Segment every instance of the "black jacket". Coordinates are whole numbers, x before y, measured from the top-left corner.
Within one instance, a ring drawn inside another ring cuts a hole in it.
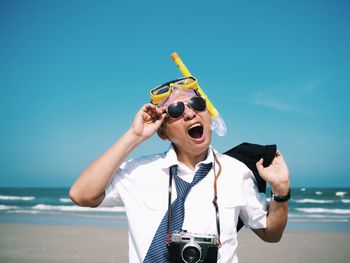
[[[270,165],[272,161],[275,156],[277,147],[274,145],[266,145],[266,146],[248,143],[243,143],[223,153],[234,158],[242,162],[252,171],[257,182],[259,192],[265,193],[266,189],[266,183],[259,174],[256,167],[256,163],[262,158],[264,159],[263,166],[266,167]],[[241,219],[239,217],[239,221],[237,225],[237,231],[239,231],[242,227],[244,225]]]

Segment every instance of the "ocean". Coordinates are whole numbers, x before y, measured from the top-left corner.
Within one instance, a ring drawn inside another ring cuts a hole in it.
[[[0,187],[0,223],[21,223],[44,224],[83,225],[95,225],[109,227],[127,227],[127,222],[124,207],[98,208],[87,208],[76,206],[68,197],[69,188],[10,188]],[[289,203],[289,215],[287,230],[298,230],[307,231],[311,230],[322,231],[333,231],[350,232],[350,188],[292,188],[292,197]]]

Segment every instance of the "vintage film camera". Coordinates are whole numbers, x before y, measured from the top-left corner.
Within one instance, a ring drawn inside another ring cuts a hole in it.
[[[217,256],[218,248],[217,239],[215,235],[209,234],[210,235],[202,234],[198,234],[190,233],[184,230],[180,231],[177,231],[172,234],[168,245],[169,251],[169,256],[170,262],[175,263],[195,263],[199,262],[208,263],[212,263],[217,262]]]

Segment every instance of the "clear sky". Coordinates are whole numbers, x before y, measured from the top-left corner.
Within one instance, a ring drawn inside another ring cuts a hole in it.
[[[213,144],[220,152],[244,142],[263,144],[277,144],[288,162],[291,174],[292,186],[350,186],[349,162],[350,134],[349,108],[350,100],[350,1],[297,0],[293,1],[70,1],[33,1],[1,0],[0,5],[0,139],[0,186],[69,186],[88,164],[111,145],[127,130],[135,114],[142,105],[149,101],[149,90],[153,87],[181,75],[170,57],[171,52],[177,51],[194,76],[198,78],[202,87],[225,120],[228,130],[226,137],[213,136]],[[161,141],[155,136],[135,150],[131,157],[165,151],[170,143]]]

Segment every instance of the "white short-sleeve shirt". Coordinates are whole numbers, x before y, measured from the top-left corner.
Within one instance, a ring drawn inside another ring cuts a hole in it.
[[[210,147],[207,158],[202,163],[214,162],[214,165],[208,175],[190,190],[185,201],[185,216],[182,229],[195,233],[210,234],[217,234],[215,209],[212,202],[214,195],[214,169],[215,165],[213,152],[215,152],[222,167],[221,173],[217,182],[217,191],[221,230],[220,238],[222,245],[218,251],[218,262],[222,263],[231,262],[237,262],[237,236],[236,227],[239,215],[247,227],[254,228],[266,228],[266,221],[267,207],[265,195],[258,192],[255,179],[252,173],[245,164],[231,157],[218,153]],[[196,173],[177,161],[176,152],[171,145],[169,150],[164,153],[126,161],[116,172],[112,181],[106,190],[106,195],[100,206],[125,206],[129,229],[129,262],[136,263],[143,262],[157,229],[168,208],[169,167],[178,163],[178,175],[187,182],[191,182]],[[176,190],[175,183],[172,183],[172,201],[176,199]]]

